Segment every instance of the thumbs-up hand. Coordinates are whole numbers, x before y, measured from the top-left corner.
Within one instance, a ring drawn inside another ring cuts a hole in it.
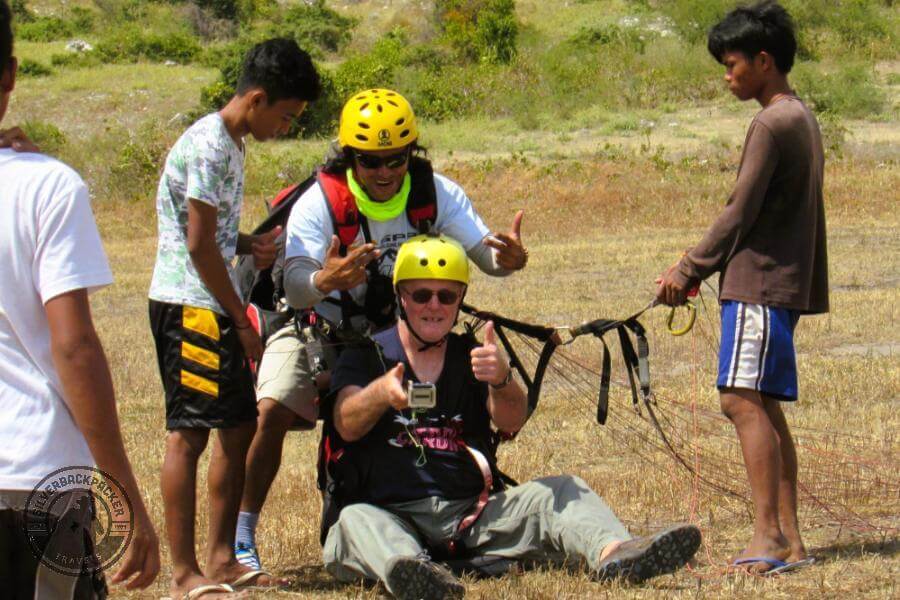
[[[278,226],[262,234],[255,235],[251,247],[251,252],[253,256],[255,268],[259,270],[268,268],[273,264],[277,255],[277,249],[276,240],[282,232],[282,226]]]
[[[404,409],[408,407],[408,401],[407,394],[403,386],[404,368],[404,363],[399,363],[391,369],[377,380],[384,398],[392,408],[399,410]]]
[[[524,210],[519,210],[514,216],[510,231],[506,233],[495,232],[484,238],[483,243],[495,249],[497,264],[508,270],[520,270],[526,266],[528,258],[528,252],[521,239],[521,226],[524,215]]]
[[[340,239],[334,234],[326,252],[325,259],[322,269],[316,273],[314,281],[316,286],[320,292],[327,294],[335,290],[350,290],[366,281],[366,268],[369,263],[380,256],[380,252],[372,242],[349,248],[345,256],[340,256]]]
[[[484,340],[481,346],[473,348],[471,352],[471,361],[473,373],[476,379],[494,385],[499,385],[505,381],[510,369],[506,355],[496,341],[493,321],[488,321],[484,327]]]

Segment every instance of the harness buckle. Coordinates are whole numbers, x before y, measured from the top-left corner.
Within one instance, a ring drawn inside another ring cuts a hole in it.
[[[573,343],[576,337],[570,326],[558,326],[553,328],[554,332],[551,337],[558,346],[564,346]]]

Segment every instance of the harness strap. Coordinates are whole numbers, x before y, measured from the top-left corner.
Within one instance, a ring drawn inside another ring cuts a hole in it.
[[[460,522],[456,530],[451,538],[447,543],[447,549],[451,555],[455,553],[457,549],[457,543],[467,529],[472,526],[482,513],[488,502],[491,489],[493,488],[493,477],[490,464],[484,454],[467,444],[459,438],[458,443],[464,447],[472,457],[481,472],[484,482],[484,486],[473,508]]]

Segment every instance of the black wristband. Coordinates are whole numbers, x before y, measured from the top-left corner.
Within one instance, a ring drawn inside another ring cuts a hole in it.
[[[498,384],[489,383],[491,389],[495,390],[499,390],[504,388],[509,385],[512,380],[513,374],[513,370],[511,364],[508,368],[507,374],[502,382]]]

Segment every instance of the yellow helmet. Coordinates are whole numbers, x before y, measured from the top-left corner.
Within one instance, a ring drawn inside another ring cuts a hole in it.
[[[415,279],[432,279],[456,281],[468,285],[469,279],[468,259],[464,248],[459,242],[447,236],[427,234],[413,237],[400,246],[394,266],[393,281],[395,288],[400,281]]]
[[[342,111],[339,130],[339,144],[343,147],[350,147],[361,150],[375,151],[405,147],[417,139],[418,133],[416,119],[411,106],[405,98],[396,92],[385,89],[368,89],[354,95],[345,105]]]

